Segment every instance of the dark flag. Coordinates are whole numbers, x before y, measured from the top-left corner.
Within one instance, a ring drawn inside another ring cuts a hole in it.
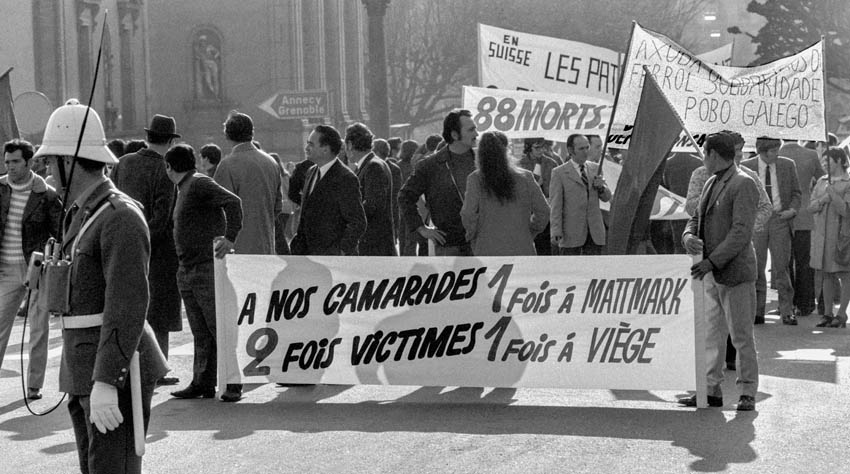
[[[663,164],[683,130],[682,122],[667,100],[654,79],[644,66],[645,78],[628,153],[612,201],[606,253],[613,255],[644,253],[638,251],[649,239],[649,220],[655,198],[663,173]]]
[[[19,138],[20,136],[13,108],[13,101],[10,80],[10,73],[13,69],[9,68],[0,78],[0,143],[4,143],[14,138]]]

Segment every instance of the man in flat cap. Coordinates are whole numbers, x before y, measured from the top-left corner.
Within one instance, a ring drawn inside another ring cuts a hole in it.
[[[166,174],[163,158],[166,152],[180,135],[176,133],[176,123],[174,118],[156,114],[152,119],[149,127],[145,128],[147,148],[122,156],[113,169],[111,178],[117,188],[142,204],[145,217],[150,230],[151,252],[149,268],[149,284],[150,300],[147,312],[147,320],[153,329],[162,353],[168,358],[169,332],[182,331],[181,302],[176,277],[178,261],[173,236],[172,206],[174,201],[174,185]],[[178,383],[177,377],[164,377],[159,381],[159,385],[173,385]]]

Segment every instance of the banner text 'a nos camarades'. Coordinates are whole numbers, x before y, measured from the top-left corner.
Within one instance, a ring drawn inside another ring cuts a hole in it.
[[[623,74],[623,82],[609,140],[611,147],[627,148],[636,114],[644,79],[643,65],[647,67],[673,108],[683,120],[685,127],[701,146],[708,134],[726,129],[740,132],[751,146],[759,136],[787,139],[823,140],[825,133],[824,109],[823,50],[821,41],[797,54],[757,67],[733,67],[708,64],[664,36],[644,29],[635,25]],[[676,150],[690,146],[684,135],[675,146]]]
[[[223,383],[275,382],[454,386],[655,389],[694,389],[695,383],[693,298],[688,275],[689,259],[677,256],[661,260],[644,257],[564,257],[555,265],[545,258],[381,258],[289,257],[234,255],[216,263],[216,299],[219,348],[219,373]]]

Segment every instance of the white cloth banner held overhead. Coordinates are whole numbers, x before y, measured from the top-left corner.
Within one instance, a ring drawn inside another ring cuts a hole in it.
[[[604,98],[613,103],[619,76],[620,54],[612,50],[583,43],[478,24],[479,68],[480,86],[503,89],[548,92]]]
[[[546,387],[692,390],[705,374],[695,375],[695,318],[688,256],[564,257],[554,266],[548,257],[503,258],[328,257],[231,255],[215,263],[219,383],[257,383],[272,382],[495,387]]]
[[[726,66],[732,66],[732,58],[734,43],[729,43],[725,45],[713,50],[697,55],[697,58],[708,64]]]
[[[624,77],[608,146],[627,149],[631,132],[636,115],[644,78],[643,65],[647,66],[675,110],[682,117],[685,126],[701,147],[708,134],[726,129],[740,132],[751,145],[758,136],[798,140],[822,140],[825,135],[824,110],[823,54],[822,41],[794,55],[757,67],[730,67],[706,64],[667,37],[635,25],[624,70]],[[692,150],[686,139],[678,142],[673,151]]]
[[[463,86],[462,96],[463,107],[472,112],[474,121],[480,133],[487,131],[501,131],[511,138],[544,137],[551,140],[565,142],[571,133],[604,135],[611,115],[612,104],[609,100],[586,96],[483,88]]]

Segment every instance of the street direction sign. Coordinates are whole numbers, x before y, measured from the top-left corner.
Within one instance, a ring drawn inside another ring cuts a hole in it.
[[[281,119],[300,119],[329,116],[328,96],[328,92],[323,90],[317,90],[315,91],[280,91],[259,105],[259,108],[276,118]]]

